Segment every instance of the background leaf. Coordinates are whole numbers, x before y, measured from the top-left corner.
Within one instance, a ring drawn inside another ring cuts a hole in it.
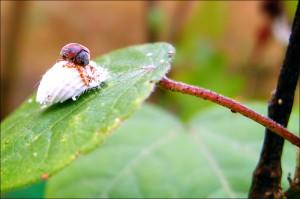
[[[195,116],[190,123],[191,131],[194,132],[196,142],[198,142],[201,153],[208,164],[210,168],[215,168],[212,170],[221,171],[220,175],[215,171],[215,177],[219,179],[219,183],[223,188],[224,193],[216,191],[212,197],[242,197],[246,199],[250,185],[252,173],[259,158],[264,136],[264,127],[238,114],[232,114],[229,110],[219,107],[217,108],[209,109]],[[296,157],[296,148],[288,142],[286,141],[282,158],[283,175],[282,180],[283,190],[288,187],[287,175],[294,172]],[[293,132],[299,132],[299,113],[294,112],[291,116],[289,124],[289,129]],[[248,106],[266,116],[267,106],[261,103],[253,103]],[[296,108],[293,110],[300,110]]]
[[[153,197],[168,197],[177,195],[172,184],[176,178],[170,158],[175,162],[181,161],[181,154],[186,152],[184,151],[175,155],[173,154],[179,152],[175,148],[186,145],[187,138],[183,132],[183,126],[175,119],[163,111],[151,106],[145,106],[130,119],[124,123],[117,133],[117,136],[112,135],[105,144],[90,155],[80,157],[74,164],[64,170],[58,175],[49,180],[49,184],[46,197],[125,197],[140,197],[144,196]],[[174,145],[175,141],[179,146]],[[75,179],[77,182],[70,182]],[[167,157],[169,161],[164,161]]]
[[[43,198],[45,193],[45,188],[46,182],[44,181],[40,181],[40,182],[23,187],[14,190],[9,192],[1,193],[1,198]]]
[[[46,189],[46,197],[82,197],[86,198],[105,197],[119,198],[130,197],[138,198],[153,197],[163,198],[168,197],[184,198],[195,197],[199,198],[206,197],[227,197],[246,197],[250,184],[252,173],[259,156],[264,128],[257,124],[239,115],[235,114],[221,107],[216,107],[196,115],[186,128],[173,116],[153,106],[146,105],[126,122],[105,144],[89,155],[81,157],[73,164],[49,180]],[[285,189],[287,172],[293,172],[294,161],[296,156],[294,147],[286,143],[283,165],[284,171],[283,183]],[[291,116],[290,129],[295,132],[299,130],[297,119],[297,113]],[[259,104],[250,105],[260,112],[265,112],[265,105]]]
[[[132,114],[149,95],[152,91],[156,82],[167,73],[170,67],[168,51],[176,51],[172,46],[166,43],[156,43],[136,46],[120,50],[101,57],[96,61],[111,72],[111,77],[102,88],[93,90],[83,95],[76,101],[69,100],[61,104],[54,105],[43,111],[33,97],[26,102],[9,117],[1,123],[1,190],[5,191],[9,189],[31,183],[41,178],[45,178],[62,168],[77,158],[81,153],[85,153],[95,148],[98,144],[102,142],[106,136],[126,118]]]

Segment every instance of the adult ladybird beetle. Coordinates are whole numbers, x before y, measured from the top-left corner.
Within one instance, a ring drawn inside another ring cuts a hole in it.
[[[60,54],[63,60],[68,61],[76,65],[83,66],[83,67],[89,64],[90,58],[90,52],[88,48],[80,44],[76,43],[70,43],[62,47]]]
[[[36,102],[42,105],[42,109],[56,103],[65,101],[71,98],[71,99],[76,100],[78,96],[82,94],[86,91],[91,89],[100,87],[102,82],[106,81],[109,77],[109,72],[104,68],[93,61],[90,61],[90,51],[85,47],[77,43],[69,43],[62,48],[60,54],[63,60],[60,60],[53,65],[43,76],[41,80],[37,91]]]

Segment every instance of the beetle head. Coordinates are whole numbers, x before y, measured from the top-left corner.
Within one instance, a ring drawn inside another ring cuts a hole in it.
[[[77,43],[70,43],[61,48],[60,56],[62,57],[62,59],[73,63],[77,65],[83,66],[87,66],[85,65],[89,64],[90,58],[90,53],[89,49],[82,45]]]

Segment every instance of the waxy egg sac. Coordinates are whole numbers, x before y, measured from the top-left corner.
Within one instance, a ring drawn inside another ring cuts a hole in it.
[[[40,105],[48,106],[58,102],[63,102],[71,98],[74,100],[80,95],[84,92],[92,88],[98,87],[103,82],[107,79],[109,75],[107,70],[105,68],[98,66],[94,61],[90,61],[89,65],[83,67],[74,65],[67,61],[59,61],[51,68],[44,74],[38,88],[37,93],[36,100]]]

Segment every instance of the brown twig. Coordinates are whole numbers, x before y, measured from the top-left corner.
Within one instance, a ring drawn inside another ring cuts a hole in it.
[[[300,66],[300,56],[299,58],[300,50],[300,6],[299,2],[297,8],[293,24],[290,38],[284,62],[281,69],[278,80],[276,89],[269,104],[268,111],[268,115],[270,118],[284,126],[287,126],[292,108],[297,84],[299,78]],[[265,137],[260,159],[254,172],[251,187],[249,193],[249,198],[283,198],[283,192],[280,185],[282,176],[281,159],[284,142],[283,138],[274,134],[270,129],[266,129]],[[277,103],[281,99],[281,104]]]
[[[159,82],[160,86],[166,89],[183,93],[195,96],[203,99],[208,100],[228,108],[233,112],[237,112],[253,120],[270,129],[280,136],[286,139],[292,143],[300,148],[300,138],[296,136],[290,132],[285,128],[279,124],[268,118],[262,115],[261,115],[247,107],[231,99],[206,89],[190,85],[172,80],[165,77]]]

